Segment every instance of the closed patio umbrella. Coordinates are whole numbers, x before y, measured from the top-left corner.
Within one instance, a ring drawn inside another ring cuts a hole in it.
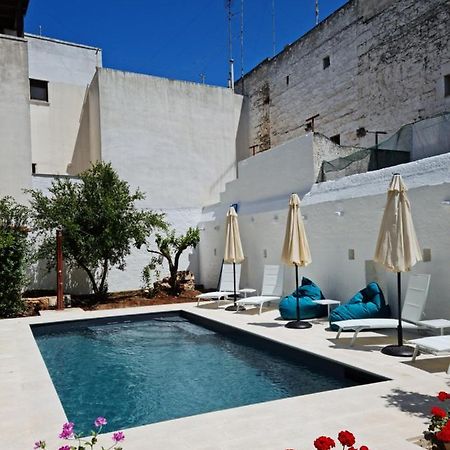
[[[417,262],[422,260],[421,252],[412,219],[410,203],[406,193],[407,189],[402,179],[400,174],[394,174],[388,189],[387,200],[378,237],[374,260],[381,264],[388,270],[397,273],[397,287],[398,321],[397,335],[398,341],[397,345],[390,345],[383,348],[382,352],[389,355],[407,357],[412,355],[414,349],[409,346],[403,345],[403,332],[401,318],[401,272],[409,271]]]
[[[300,211],[300,200],[297,194],[292,194],[289,203],[289,208],[284,243],[282,253],[282,262],[287,265],[295,265],[296,284],[297,316],[297,320],[287,323],[285,327],[301,329],[311,327],[311,323],[300,320],[300,304],[298,296],[298,287],[299,283],[298,276],[298,266],[304,267],[311,263],[312,260],[304,226]]]
[[[236,305],[237,294],[236,281],[236,275],[235,264],[240,263],[244,260],[244,256],[240,236],[238,222],[238,216],[234,208],[235,207],[230,207],[227,213],[226,230],[226,236],[224,258],[224,262],[233,264],[234,297],[234,305],[227,307],[226,310],[236,311],[246,309],[242,306]]]

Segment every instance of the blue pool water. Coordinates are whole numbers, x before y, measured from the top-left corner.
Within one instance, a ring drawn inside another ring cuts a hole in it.
[[[292,361],[261,346],[257,347],[242,335],[228,336],[197,325],[179,316],[169,316],[134,322],[110,324],[89,324],[85,321],[76,328],[48,332],[43,329],[34,334],[69,421],[75,422],[77,431],[87,432],[91,430],[92,420],[98,416],[106,416],[110,422],[105,430],[110,431],[223,409],[350,386],[356,383],[344,378],[338,378],[328,371],[322,373],[298,361]]]

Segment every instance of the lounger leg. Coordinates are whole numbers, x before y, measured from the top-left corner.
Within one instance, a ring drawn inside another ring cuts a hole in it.
[[[340,339],[339,338],[343,330],[342,328],[339,328],[338,332],[336,336],[336,339]]]
[[[354,347],[353,346],[358,336],[358,333],[363,329],[361,328],[357,329],[356,329],[351,341],[350,346],[350,347]]]
[[[263,303],[261,303],[260,306],[259,311],[259,315],[262,313]]]
[[[419,348],[416,344],[412,358],[412,362],[414,362],[419,353]]]
[[[450,366],[449,364],[446,374],[447,372],[447,375],[450,375]]]

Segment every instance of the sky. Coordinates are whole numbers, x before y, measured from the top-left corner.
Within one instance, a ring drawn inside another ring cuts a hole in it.
[[[25,32],[102,48],[103,52],[103,66],[126,71],[144,73],[162,77],[226,86],[229,75],[228,0],[31,0],[25,20]],[[246,73],[266,58],[278,52],[315,26],[315,0],[232,0],[232,52],[235,63],[235,79],[239,78],[242,72]],[[348,1],[346,0],[319,0],[319,18],[322,20]],[[241,54],[241,2],[244,6],[243,23],[243,65]]]

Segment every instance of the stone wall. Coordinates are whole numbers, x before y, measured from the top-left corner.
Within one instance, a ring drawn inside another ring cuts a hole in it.
[[[379,2],[368,0],[351,0],[309,32],[276,56],[263,62],[237,82],[236,91],[245,95],[248,139],[244,141],[249,147],[238,149],[238,154],[251,154],[253,150],[262,151],[305,133],[305,120],[317,114],[321,114],[315,121],[315,130],[329,137],[339,134],[343,145],[372,146],[375,142],[373,133],[359,139],[356,135],[357,128],[387,131],[390,135],[404,124],[450,110],[450,96],[444,96],[444,76],[450,73],[450,34],[447,29],[450,18],[450,2],[446,0],[386,0]],[[327,56],[330,65],[325,68]]]

